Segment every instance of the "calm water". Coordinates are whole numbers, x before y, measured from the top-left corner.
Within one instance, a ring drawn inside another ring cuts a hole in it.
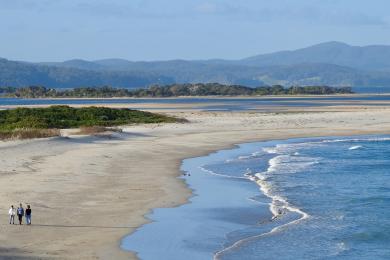
[[[245,99],[235,98],[164,98],[146,99],[142,98],[132,99],[27,99],[5,98],[0,98],[0,106],[13,105],[13,106],[24,105],[45,105],[86,104],[92,105],[95,104],[131,104],[133,108],[138,108],[133,104],[167,104],[171,105],[171,109],[176,109],[175,105],[188,104],[193,104],[195,108],[199,108],[203,110],[222,110],[232,111],[253,110],[264,111],[264,107],[281,106],[293,107],[318,106],[325,106],[340,105],[340,103],[331,103],[337,101],[342,103],[360,101],[362,105],[389,105],[390,95],[369,95],[365,96],[351,96],[347,97],[343,96],[319,97],[314,98],[312,97],[305,98],[299,97],[280,98],[276,97],[260,98],[247,98]],[[374,104],[368,102],[378,101]],[[152,107],[145,109],[153,109]]]
[[[363,94],[372,93],[372,94],[377,93],[389,93],[389,87],[352,87],[352,89],[355,93],[359,93]]]
[[[123,240],[122,247],[128,250],[136,250],[142,259],[390,259],[390,136],[366,136],[337,139],[333,138],[295,139],[284,141],[253,143],[241,145],[236,149],[217,152],[208,156],[184,160],[182,170],[192,175],[183,177],[194,192],[191,203],[176,208],[166,209],[157,209],[149,216],[154,222],[147,224]]]

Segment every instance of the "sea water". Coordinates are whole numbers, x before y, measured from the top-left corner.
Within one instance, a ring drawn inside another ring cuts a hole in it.
[[[137,252],[141,259],[318,259],[390,259],[390,136],[362,136],[346,138],[322,138],[300,139],[244,144],[235,149],[220,151],[204,157],[188,159],[183,162],[182,169],[187,176],[183,176],[194,194],[189,203],[175,208],[157,209],[147,216],[153,220],[122,241],[122,248]]]
[[[13,106],[54,105],[85,105],[108,104],[130,104],[132,108],[137,109],[137,105],[141,105],[138,109],[146,109],[150,110],[157,109],[150,104],[168,104],[171,106],[163,109],[182,109],[182,104],[186,105],[190,108],[199,109],[207,111],[258,111],[267,112],[273,107],[309,107],[332,106],[340,105],[339,101],[344,103],[353,102],[359,102],[360,105],[375,106],[389,106],[390,94],[383,94],[383,95],[341,96],[330,96],[306,97],[292,96],[287,98],[281,97],[264,97],[242,98],[227,98],[223,97],[217,98],[206,97],[198,98],[129,98],[75,99],[58,99],[54,98],[42,99],[3,98],[0,97],[0,106]]]

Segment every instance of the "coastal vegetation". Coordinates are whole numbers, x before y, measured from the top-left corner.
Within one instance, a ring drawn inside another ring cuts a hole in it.
[[[286,88],[280,85],[257,87],[253,88],[239,85],[225,85],[216,83],[200,84],[174,84],[163,86],[154,85],[148,88],[136,89],[113,88],[108,86],[95,88],[91,87],[68,89],[58,89],[48,88],[41,86],[32,86],[21,88],[4,87],[0,89],[0,94],[5,97],[26,98],[101,98],[124,97],[167,97],[190,96],[253,96],[276,95],[314,95],[337,94],[342,94],[353,93],[350,87],[338,87],[340,88],[325,86],[294,86]]]
[[[19,108],[0,111],[0,139],[17,138],[46,137],[59,135],[59,129],[70,128],[78,128],[91,130],[95,128],[101,130],[101,127],[108,127],[121,125],[145,123],[168,123],[181,121],[180,119],[159,114],[128,109],[118,109],[99,107],[74,108],[67,106],[53,106],[46,108]]]

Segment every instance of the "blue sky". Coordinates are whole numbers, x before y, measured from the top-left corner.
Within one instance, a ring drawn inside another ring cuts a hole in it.
[[[353,45],[390,44],[390,1],[386,0],[250,0],[87,0],[0,0],[0,56],[10,59],[34,61],[55,61],[79,58],[90,60],[106,58],[123,58],[131,60],[200,59],[219,58],[234,59],[259,54],[288,49],[295,49],[326,41],[342,41]]]

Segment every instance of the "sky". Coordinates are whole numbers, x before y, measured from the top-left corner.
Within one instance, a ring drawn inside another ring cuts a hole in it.
[[[90,60],[109,58],[121,58],[131,60],[207,59],[219,58],[228,59],[238,59],[254,55],[284,50],[296,49],[327,41],[340,41],[353,45],[366,45],[381,44],[390,45],[390,0],[225,0],[0,0],[0,57],[14,60],[37,61],[62,61],[76,58]]]

